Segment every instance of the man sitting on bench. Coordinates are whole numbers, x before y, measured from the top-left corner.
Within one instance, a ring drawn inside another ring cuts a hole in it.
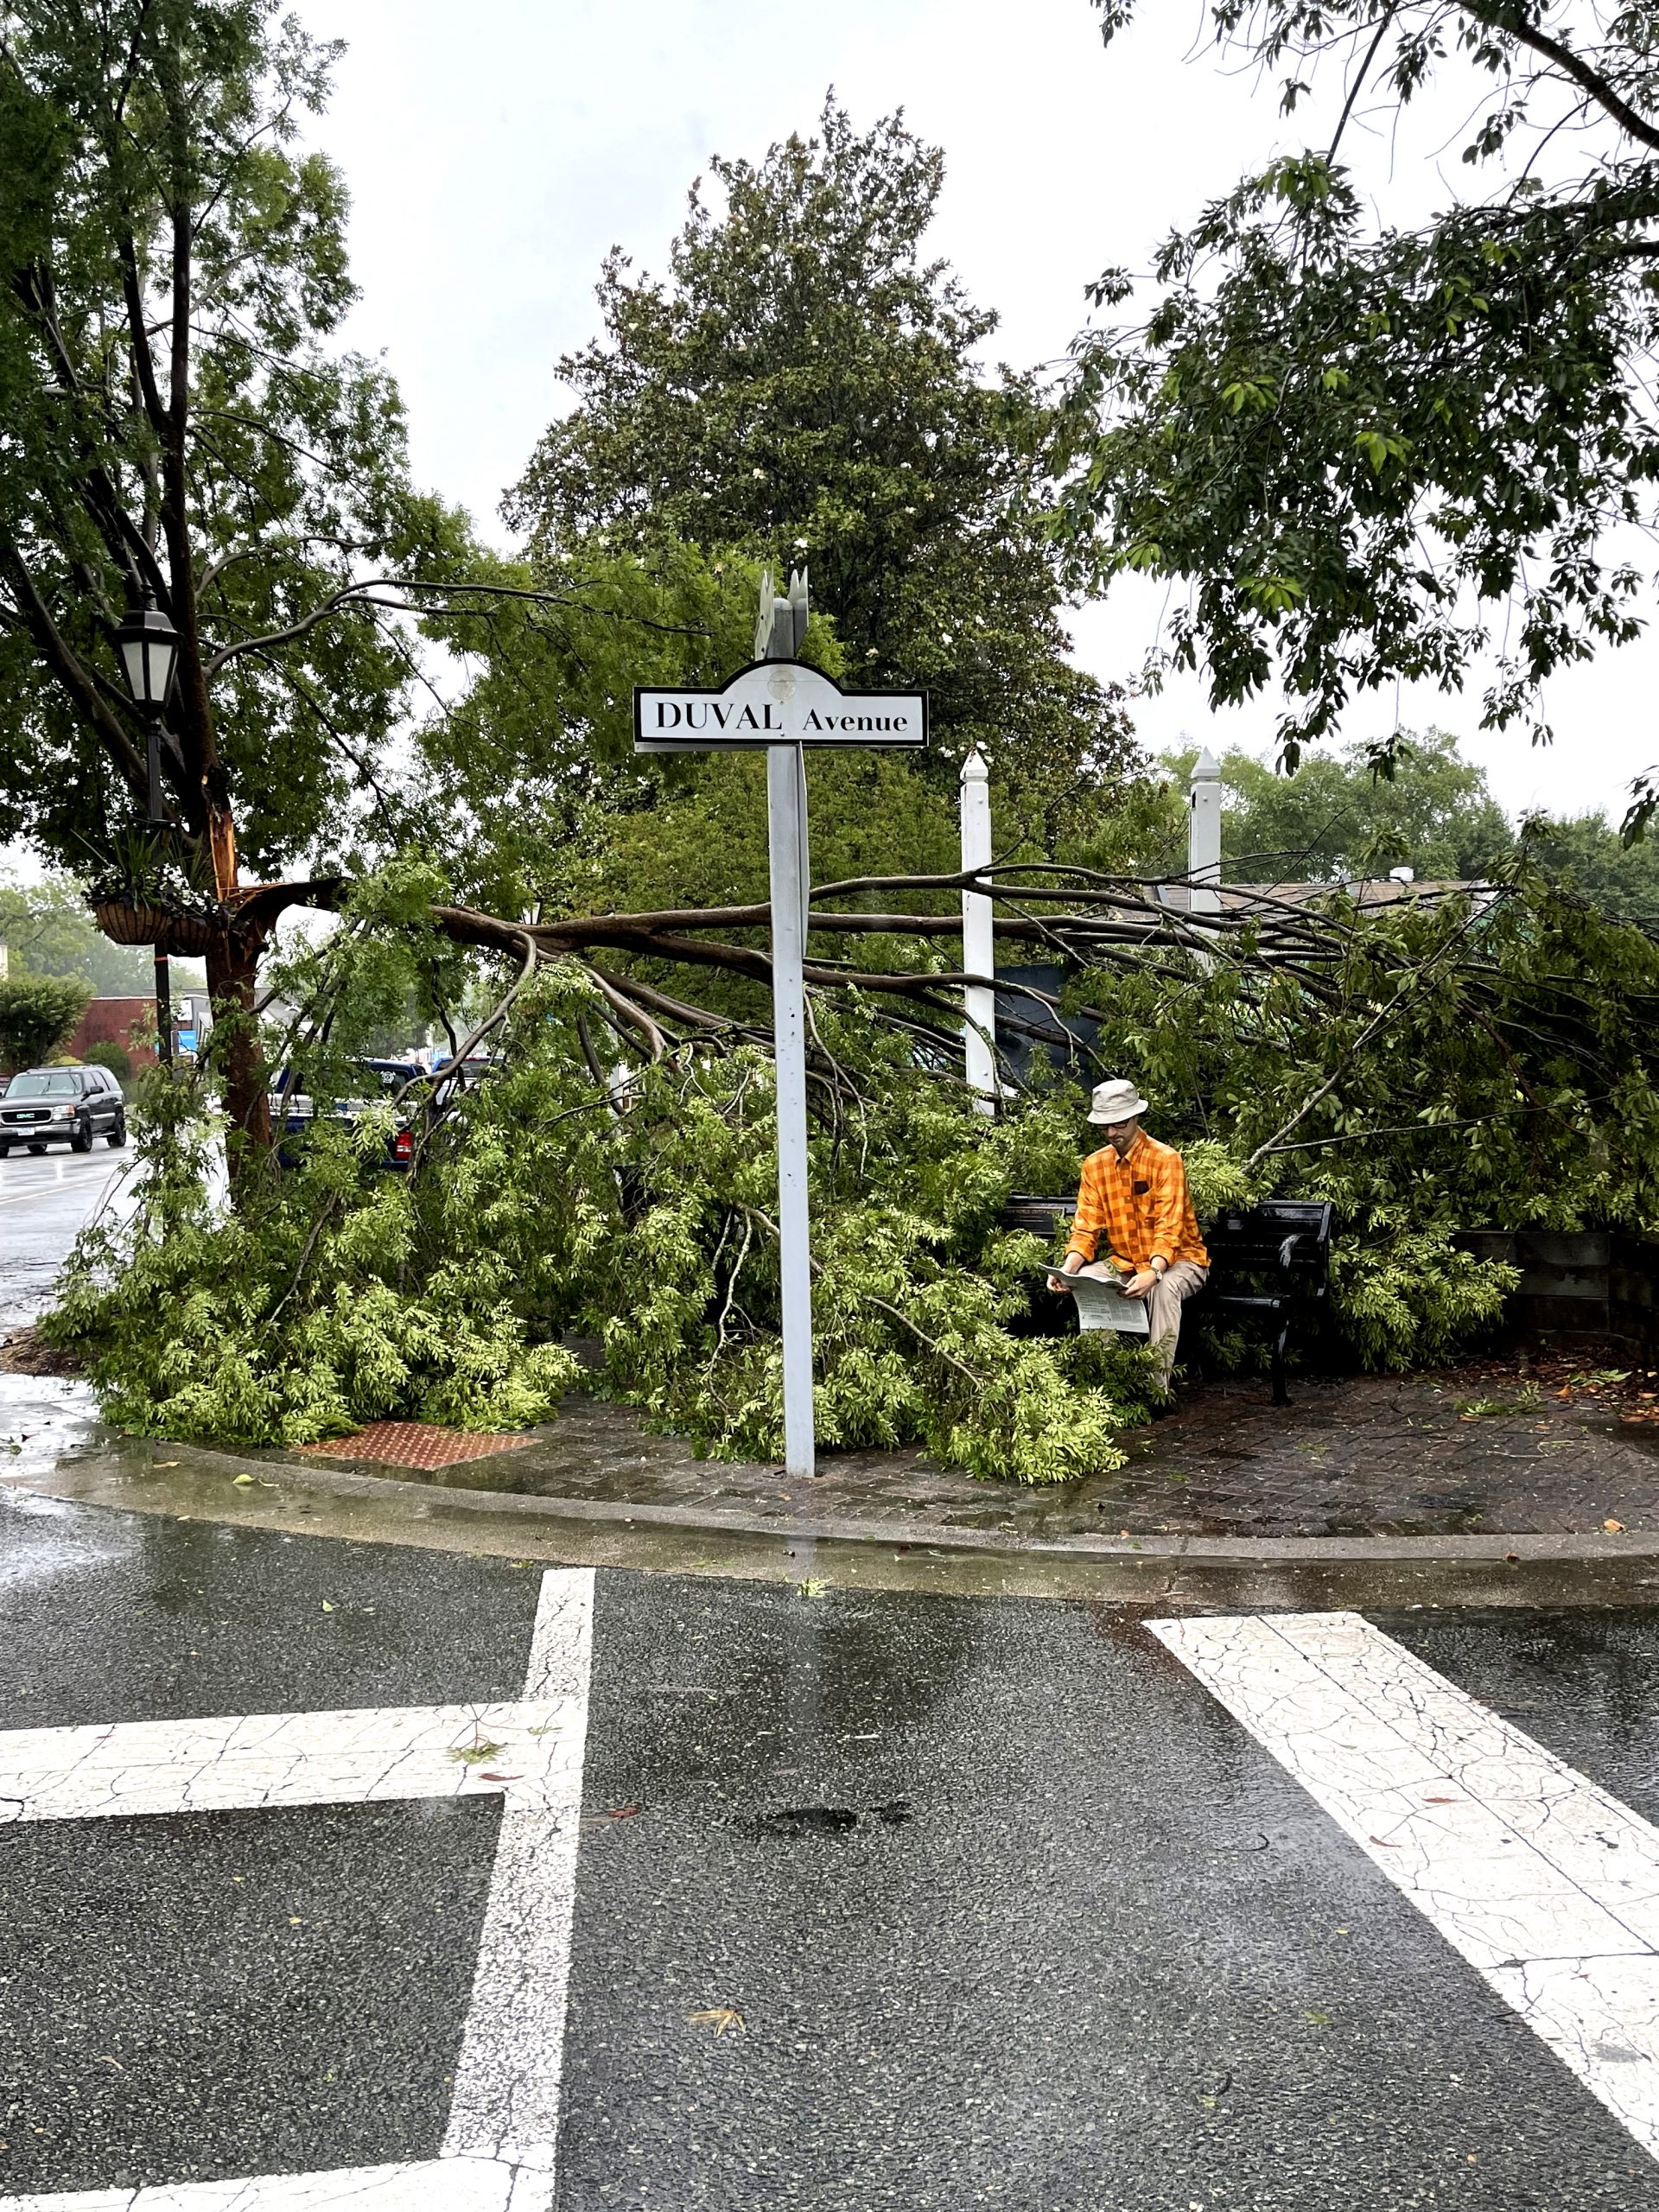
[[[1061,1270],[1049,1277],[1052,1287],[1065,1289],[1067,1277],[1080,1273],[1117,1282],[1124,1294],[1147,1300],[1149,1344],[1160,1385],[1167,1391],[1179,1343],[1182,1304],[1207,1281],[1210,1259],[1194,1215],[1183,1161],[1179,1152],[1148,1137],[1139,1122],[1148,1104],[1128,1080],[1112,1079],[1096,1086],[1088,1119],[1101,1128],[1106,1143],[1084,1159],[1074,1224]],[[1096,1259],[1104,1237],[1104,1258]]]

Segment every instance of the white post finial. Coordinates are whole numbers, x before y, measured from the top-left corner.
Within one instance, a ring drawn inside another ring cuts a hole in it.
[[[964,989],[964,1073],[981,1112],[993,1113],[998,1094],[995,1047],[995,994],[988,985],[974,984]],[[961,859],[963,871],[983,869],[990,864],[993,855],[988,763],[976,747],[967,757],[960,773]],[[964,891],[962,896],[963,966],[969,975],[995,976],[995,949],[992,901],[982,894]]]
[[[1201,750],[1190,776],[1188,874],[1191,886],[1187,905],[1192,913],[1214,913],[1220,909],[1218,886],[1221,880],[1222,833],[1221,768],[1206,747]]]
[[[754,637],[753,657],[756,661],[770,658],[774,624],[774,589],[770,568],[763,569],[760,582],[757,619]]]

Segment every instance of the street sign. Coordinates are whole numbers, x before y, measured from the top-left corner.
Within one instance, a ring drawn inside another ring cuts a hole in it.
[[[762,577],[754,648],[758,658],[716,689],[636,687],[634,696],[636,753],[671,753],[723,749],[766,750],[774,1052],[777,1082],[779,1206],[785,1463],[791,1475],[812,1475],[815,1456],[807,1135],[804,958],[810,903],[804,750],[839,746],[919,748],[927,741],[927,694],[852,692],[795,658],[809,626],[805,571],[792,573],[786,595],[775,595],[769,570]]]
[[[772,659],[751,663],[715,690],[635,688],[634,699],[635,750],[640,752],[760,748],[784,742],[810,747],[923,747],[927,741],[928,699],[926,693],[868,693],[848,690],[816,670],[793,660]]]

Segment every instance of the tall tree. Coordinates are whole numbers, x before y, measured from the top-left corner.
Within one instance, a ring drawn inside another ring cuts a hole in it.
[[[1478,879],[1490,876],[1514,851],[1515,836],[1501,808],[1490,795],[1483,769],[1460,758],[1456,740],[1445,731],[1404,736],[1395,774],[1390,779],[1373,772],[1363,742],[1307,756],[1295,776],[1287,779],[1245,752],[1231,750],[1224,756],[1224,852],[1229,880],[1261,881],[1289,879],[1319,880],[1377,875],[1408,863],[1420,878]]]
[[[7,945],[12,974],[82,978],[100,996],[146,995],[154,987],[149,957],[136,947],[113,944],[99,931],[89,914],[82,886],[60,875],[24,887],[0,879],[0,943]],[[196,963],[181,963],[177,980],[188,987],[201,988],[206,982]]]
[[[466,535],[458,518],[410,486],[398,394],[383,369],[332,344],[352,296],[343,243],[344,188],[330,163],[295,146],[298,118],[321,104],[331,58],[269,0],[16,0],[0,13],[0,836],[24,836],[48,859],[106,882],[143,873],[163,911],[190,910],[232,1049],[227,1078],[233,1121],[257,1129],[264,1093],[245,1015],[260,951],[276,914],[306,887],[248,887],[242,869],[277,876],[337,825],[375,775],[374,757],[400,713],[412,665],[398,619],[465,573]],[[171,833],[159,878],[138,852],[147,816],[144,733],[120,679],[111,635],[126,612],[149,600],[179,632],[179,664],[161,752]]]
[[[1498,671],[1484,697],[1484,727],[1537,717],[1537,687],[1553,671],[1635,635],[1644,620],[1637,572],[1604,542],[1616,527],[1646,518],[1659,455],[1652,365],[1659,281],[1659,19],[1651,7],[1524,0],[1211,0],[1209,14],[1224,49],[1281,79],[1286,112],[1325,94],[1317,144],[1247,178],[1158,254],[1151,310],[1138,325],[1090,333],[1079,343],[1061,451],[1070,478],[1065,523],[1080,574],[1098,582],[1130,569],[1189,586],[1168,630],[1173,658],[1205,669],[1214,700],[1235,702],[1277,679],[1290,702],[1279,731],[1287,766],[1362,693],[1422,677],[1454,689],[1499,632]],[[1463,160],[1477,188],[1420,228],[1377,219],[1343,158],[1357,112],[1375,124],[1432,93],[1475,112]],[[1097,304],[1123,305],[1135,288],[1115,269],[1092,288]],[[1135,0],[1096,0],[1109,42],[1130,19]]]
[[[1126,722],[1110,696],[1069,663],[1043,479],[1033,460],[1041,415],[1029,377],[982,374],[977,355],[997,326],[944,262],[924,257],[944,175],[944,157],[891,117],[861,133],[830,97],[814,137],[776,143],[761,163],[715,158],[712,194],[697,183],[664,280],[637,276],[619,248],[607,258],[598,291],[604,335],[559,364],[577,405],[546,432],[509,506],[544,557],[594,541],[637,552],[669,539],[810,568],[814,601],[832,617],[850,669],[880,683],[929,687],[944,760],[954,762],[979,742],[1039,836],[1048,836],[1077,794],[1135,757]]]

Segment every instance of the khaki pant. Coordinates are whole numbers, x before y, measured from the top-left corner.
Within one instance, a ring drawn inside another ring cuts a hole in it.
[[[1175,1362],[1180,1332],[1182,1305],[1208,1281],[1209,1268],[1184,1261],[1173,1263],[1145,1297],[1148,1317],[1148,1348],[1154,1357],[1157,1376],[1163,1388],[1167,1389]],[[1077,1272],[1104,1280],[1115,1279],[1120,1271],[1105,1262],[1090,1263]]]

